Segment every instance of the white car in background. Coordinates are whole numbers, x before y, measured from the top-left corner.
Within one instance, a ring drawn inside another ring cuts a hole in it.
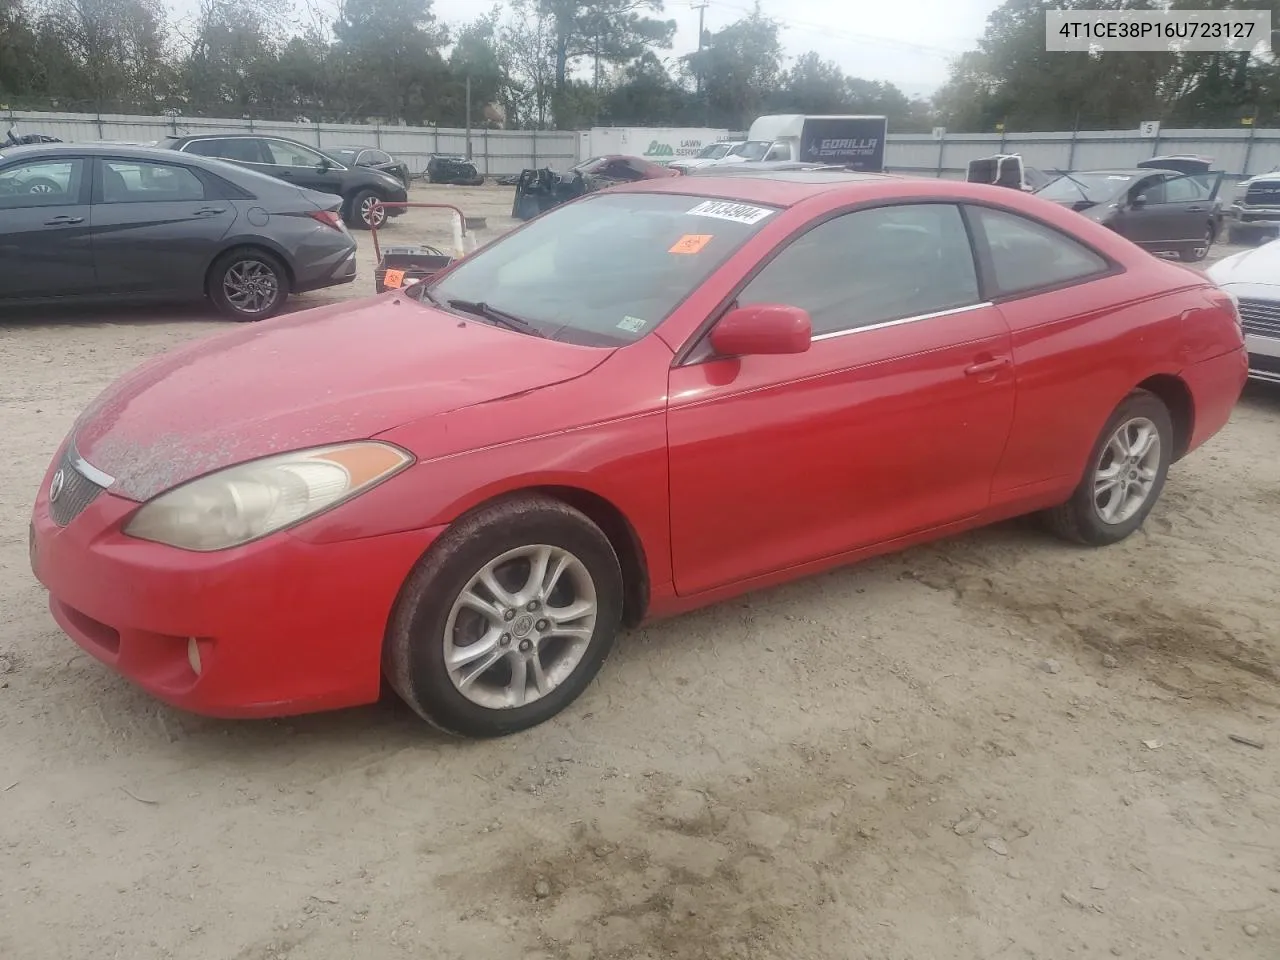
[[[761,160],[768,151],[770,143],[765,141],[751,141],[720,141],[703,148],[695,157],[674,161],[669,165],[685,172],[710,166],[716,166]]]
[[[1236,299],[1244,332],[1249,363],[1249,376],[1254,379],[1280,383],[1280,240],[1274,240],[1258,247],[1226,257],[1212,264],[1206,271],[1209,278]]]

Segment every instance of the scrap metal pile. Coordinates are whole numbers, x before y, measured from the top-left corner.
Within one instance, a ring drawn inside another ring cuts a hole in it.
[[[680,171],[636,157],[614,155],[592,158],[577,165],[564,174],[559,174],[550,168],[524,169],[515,181],[516,190],[511,215],[514,219],[528,220],[547,210],[593,191],[622,183],[682,175]]]

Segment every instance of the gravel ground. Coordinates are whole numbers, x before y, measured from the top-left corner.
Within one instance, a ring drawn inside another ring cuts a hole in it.
[[[208,311],[120,311],[7,318],[0,329],[0,692],[0,956],[17,960],[231,960],[387,958],[888,958],[1275,958],[1280,955],[1280,638],[1276,625],[1280,536],[1280,391],[1250,388],[1228,429],[1175,469],[1145,532],[1105,552],[1070,549],[1019,521],[743,599],[629,633],[588,694],[557,720],[510,740],[466,744],[439,738],[396,703],[285,722],[215,722],[160,707],[84,655],[54,627],[26,561],[29,504],[53,450],[81,407],[113,378],[162,348],[225,328]],[[508,227],[509,189],[418,189],[488,218],[492,234]],[[447,222],[416,211],[387,230],[387,238],[448,240]],[[363,237],[361,277],[352,287],[298,298],[297,308],[372,292],[372,257]]]

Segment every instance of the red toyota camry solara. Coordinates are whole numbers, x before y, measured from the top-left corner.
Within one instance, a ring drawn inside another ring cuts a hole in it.
[[[583,693],[623,626],[1015,515],[1043,511],[1053,531],[1088,545],[1111,545],[1139,528],[1161,492],[1169,466],[1224,426],[1246,380],[1246,359],[1234,301],[1189,269],[1161,261],[1073,211],[1001,188],[942,181],[811,171],[659,180],[599,192],[552,211],[409,290],[289,315],[197,342],[146,363],[91,404],[58,451],[35,501],[30,554],[58,624],[89,652],[170,705],[225,718],[282,715],[373,702],[384,678],[422,717],[458,735],[512,733],[550,718]]]

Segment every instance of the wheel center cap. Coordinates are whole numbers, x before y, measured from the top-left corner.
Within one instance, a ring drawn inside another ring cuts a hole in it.
[[[528,635],[532,630],[534,623],[534,618],[527,614],[523,614],[515,620],[511,631],[518,636],[523,637]]]

